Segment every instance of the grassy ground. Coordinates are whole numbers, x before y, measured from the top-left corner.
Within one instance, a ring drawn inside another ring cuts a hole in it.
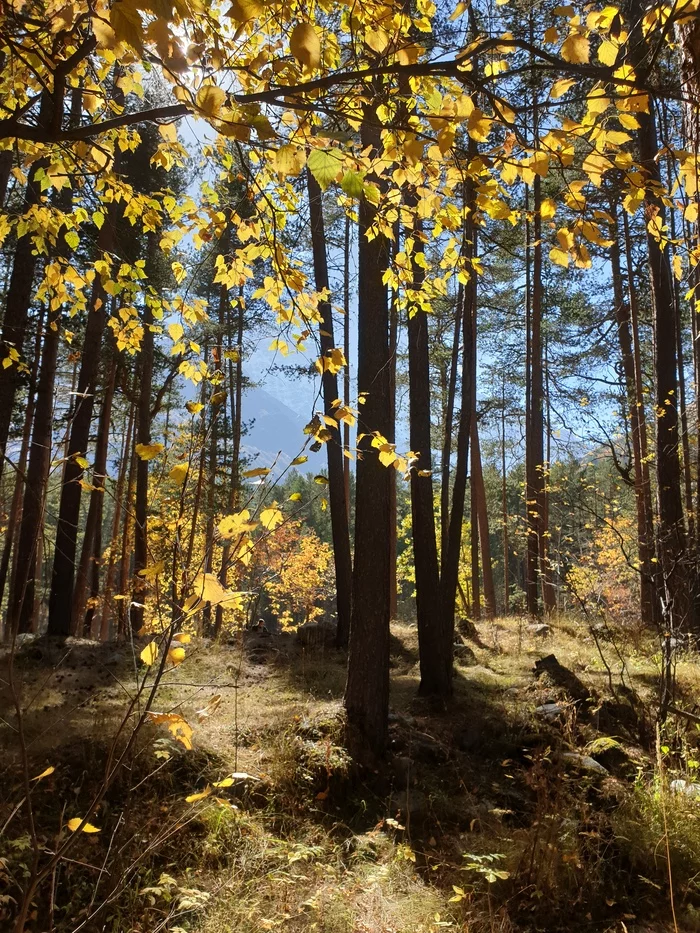
[[[599,632],[597,643],[583,623],[563,618],[541,637],[521,618],[481,624],[472,657],[458,664],[454,702],[445,711],[419,699],[416,630],[395,625],[392,638],[391,755],[377,772],[357,768],[343,750],[341,704],[346,659],[333,649],[301,649],[290,635],[215,646],[192,644],[185,662],[166,674],[153,708],[160,712],[183,715],[195,730],[189,751],[167,731],[167,722],[149,724],[124,759],[124,764],[92,820],[101,832],[84,835],[41,887],[27,930],[234,933],[281,929],[295,933],[435,933],[442,928],[466,931],[662,931],[676,929],[700,930],[700,799],[669,791],[671,779],[692,781],[698,769],[700,734],[693,723],[675,719],[666,726],[657,749],[652,705],[658,676],[653,643]],[[66,839],[65,821],[84,813],[109,764],[110,740],[122,719],[138,670],[131,646],[77,644],[60,649],[30,644],[15,661],[13,677],[25,713],[20,737],[6,662],[1,674],[0,853],[0,928],[9,927],[33,856],[32,834],[21,803],[23,756],[32,776],[56,769],[32,785],[35,834],[44,860]],[[552,652],[595,696],[580,708],[547,676],[533,677],[534,662]],[[678,664],[678,705],[692,711],[698,687],[697,657],[689,655]],[[559,704],[550,722],[537,708],[549,702]],[[592,772],[583,755],[605,766],[607,773]],[[129,726],[114,747],[120,755]]]

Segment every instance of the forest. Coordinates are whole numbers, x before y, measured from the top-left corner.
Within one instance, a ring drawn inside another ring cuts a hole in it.
[[[0,0],[0,929],[9,933],[308,933],[584,933],[660,933],[700,929],[700,0],[576,0],[178,0]]]

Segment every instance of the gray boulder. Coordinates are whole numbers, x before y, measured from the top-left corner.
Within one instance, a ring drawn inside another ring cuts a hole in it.
[[[327,622],[309,622],[299,627],[296,632],[296,637],[299,644],[303,647],[334,647],[336,638],[336,626]]]

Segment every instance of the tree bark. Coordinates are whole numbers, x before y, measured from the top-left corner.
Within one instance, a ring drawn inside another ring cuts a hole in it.
[[[428,316],[419,307],[417,297],[424,280],[424,271],[413,256],[413,289],[416,293],[415,303],[408,308],[409,424],[409,441],[411,449],[417,456],[410,473],[412,531],[416,594],[416,605],[420,670],[421,675],[419,693],[423,695],[441,695],[449,692],[450,680],[451,652],[447,651],[443,631],[445,620],[441,605],[440,573],[435,526],[431,439],[431,401]],[[423,253],[422,226],[420,218],[414,220],[414,252]],[[415,206],[415,199],[407,197],[408,207]]]
[[[48,319],[43,345],[41,368],[38,381],[34,423],[27,470],[27,481],[25,487],[19,538],[15,563],[15,578],[13,582],[8,616],[10,627],[13,631],[28,632],[33,630],[38,548],[43,526],[44,511],[46,503],[46,489],[50,468],[52,448],[53,399],[60,330],[60,312]]]
[[[92,598],[95,578],[99,578],[98,562],[101,558],[101,530],[106,478],[112,406],[115,388],[117,368],[117,359],[115,354],[109,362],[109,374],[106,381],[99,419],[92,474],[92,487],[79,564],[77,573],[73,604],[73,625],[75,634],[89,637],[91,621],[95,611],[87,612],[88,593]]]
[[[352,600],[352,561],[350,541],[341,427],[339,423],[326,444],[332,536],[336,586],[337,622],[337,646],[344,648],[349,644]],[[307,178],[315,285],[318,292],[330,289],[327,259],[327,249],[321,189],[311,172],[306,171]],[[321,357],[328,358],[335,347],[334,324],[330,300],[318,302],[322,320],[319,335]],[[339,398],[338,376],[325,366],[322,376],[322,387],[325,416],[332,419],[338,409],[334,404]]]
[[[358,292],[358,351],[357,373],[363,437],[358,443],[359,453],[356,472],[355,555],[353,574],[353,594],[347,683],[344,703],[347,717],[349,746],[358,754],[383,755],[388,739],[390,605],[390,574],[388,545],[390,534],[389,472],[379,461],[377,449],[371,446],[373,431],[386,438],[391,434],[388,333],[389,311],[383,276],[389,265],[389,246],[386,237],[372,229],[378,211],[367,198],[361,197],[359,205]],[[362,146],[378,153],[380,146],[380,125],[374,109],[366,107],[361,129]]]
[[[478,426],[476,418],[473,418],[471,435],[472,451],[472,459],[471,474],[474,487],[476,512],[482,561],[483,586],[486,618],[491,619],[495,618],[496,612],[496,602],[490,541],[490,531],[481,457]]]

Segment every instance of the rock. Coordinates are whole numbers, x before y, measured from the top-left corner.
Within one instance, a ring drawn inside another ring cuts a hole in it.
[[[682,779],[676,779],[670,782],[670,789],[672,793],[686,796],[692,798],[696,798],[700,797],[700,783],[690,783]]]
[[[391,801],[392,809],[400,811],[402,819],[406,819],[409,814],[412,819],[421,820],[429,815],[429,801],[427,796],[419,791],[409,791],[403,790],[392,796]]]
[[[609,776],[609,771],[592,757],[573,752],[564,752],[561,756],[563,761],[574,766],[586,771],[604,776]]]
[[[336,626],[327,622],[311,622],[300,626],[296,632],[296,637],[299,644],[303,647],[313,647],[317,646],[328,647],[334,647],[336,638]]]
[[[562,689],[574,700],[582,704],[588,703],[592,698],[591,692],[574,673],[559,663],[555,655],[551,654],[536,661],[533,673],[536,678],[546,673],[553,684]]]
[[[477,664],[477,659],[472,649],[468,645],[461,643],[455,643],[453,651],[454,659],[463,665],[469,665],[469,666]]]
[[[540,623],[538,624],[532,624],[528,625],[528,632],[535,637],[549,637],[552,633],[551,626],[545,623]]]
[[[558,703],[550,702],[537,707],[535,710],[535,714],[539,717],[544,719],[549,722],[553,722],[562,717],[566,709]]]

